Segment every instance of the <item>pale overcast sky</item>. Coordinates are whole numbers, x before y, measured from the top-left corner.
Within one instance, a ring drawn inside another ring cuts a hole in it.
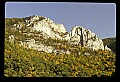
[[[5,7],[5,18],[10,18],[17,17],[17,18],[30,16],[35,15],[44,16],[49,18],[55,22],[58,23],[64,24],[64,25],[69,33],[72,27],[77,25],[82,26],[90,30],[95,33],[98,37],[99,38],[101,38],[116,37],[116,4],[114,3],[92,3],[68,2],[34,2],[6,2]]]

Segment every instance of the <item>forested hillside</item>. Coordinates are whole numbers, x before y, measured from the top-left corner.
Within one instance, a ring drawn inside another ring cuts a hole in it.
[[[14,26],[12,25],[19,23],[25,23],[24,20],[24,18],[6,18],[5,21],[5,30],[4,55],[4,76],[9,77],[94,77],[92,76],[101,77],[106,77],[111,76],[115,73],[116,65],[115,67],[116,58],[116,54],[110,51],[106,50],[94,50],[80,46],[72,44],[69,44],[68,41],[59,40],[51,39],[45,39],[41,36],[38,38],[34,35],[37,33],[41,34],[39,33],[41,32],[31,32],[32,34],[31,36],[27,36],[24,32],[24,29],[14,29]],[[46,45],[53,46],[55,47],[55,49],[63,49],[64,51],[68,50],[72,53],[59,53],[59,50],[58,51],[58,52],[47,53],[43,51],[34,50],[33,48],[28,48],[19,44],[19,40],[24,40],[26,37],[29,38],[39,39],[38,41]],[[15,37],[13,41],[12,42],[9,38],[10,35],[15,35]],[[26,31],[26,33],[29,33],[29,31]]]
[[[104,46],[105,45],[107,45],[115,54],[116,52],[116,37],[112,37],[114,38],[107,38],[103,39]]]

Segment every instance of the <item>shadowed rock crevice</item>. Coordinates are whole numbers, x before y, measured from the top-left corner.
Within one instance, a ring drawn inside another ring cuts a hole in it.
[[[82,28],[80,28],[81,34],[80,39],[80,43],[82,47],[84,47],[83,40],[83,35]]]

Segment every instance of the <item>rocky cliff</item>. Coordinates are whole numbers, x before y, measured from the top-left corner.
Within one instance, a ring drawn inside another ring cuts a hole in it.
[[[24,24],[16,24],[18,25],[14,24],[14,26],[16,26],[18,28],[22,28],[20,29],[25,28],[27,28],[24,30],[29,30],[31,32],[40,31],[38,32],[43,32],[44,36],[45,34],[48,39],[50,37],[55,39],[56,38],[60,39],[63,38],[59,35],[66,32],[66,30],[63,24],[58,24],[49,19],[49,18],[41,16],[31,16],[29,17],[25,17],[24,20],[25,18],[24,22],[25,20]],[[23,26],[25,27],[22,27]]]
[[[104,46],[102,40],[98,38],[96,34],[85,28],[81,26],[77,26],[73,27],[70,33],[66,35],[64,36],[66,36],[65,39],[70,41],[71,42],[76,43],[74,44],[80,45],[84,47],[91,48],[94,50],[96,50],[100,49],[104,50]],[[108,50],[110,49],[106,47],[107,51]]]
[[[74,47],[74,45],[82,46],[83,47],[90,48],[94,50],[102,49],[102,50],[106,49],[107,50],[111,50],[107,47],[108,46],[104,47],[102,40],[98,38],[96,34],[85,28],[81,26],[76,26],[72,28],[70,33],[67,32],[66,29],[63,24],[58,24],[49,19],[49,18],[41,16],[29,16],[31,17],[26,17],[24,18],[24,22],[18,24],[14,24],[14,28],[16,29],[18,28],[20,32],[25,34],[26,32],[26,36],[30,36],[32,35],[35,37],[33,38],[28,38],[31,39],[26,41],[28,42],[22,41],[20,41],[21,46],[22,45],[26,45],[27,44],[29,48],[33,48],[40,51],[44,51],[50,53],[55,49],[54,46],[49,46],[50,44],[47,46],[48,45],[43,44],[45,40],[46,41],[47,39],[47,43],[50,43],[49,40],[50,39],[56,39],[66,41]],[[52,43],[53,45],[54,43],[54,42]],[[38,43],[40,44],[35,44]],[[28,39],[27,37],[26,39]],[[68,50],[67,52],[69,52]],[[12,36],[13,38],[13,35]]]

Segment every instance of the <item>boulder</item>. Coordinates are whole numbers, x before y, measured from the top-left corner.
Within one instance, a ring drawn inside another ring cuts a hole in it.
[[[10,35],[9,38],[10,43],[11,42],[15,40],[15,39],[14,35]]]
[[[88,52],[84,53],[84,55],[90,55],[90,53],[86,53]]]
[[[111,49],[107,47],[107,44],[105,47],[105,50],[107,50],[111,51]]]

